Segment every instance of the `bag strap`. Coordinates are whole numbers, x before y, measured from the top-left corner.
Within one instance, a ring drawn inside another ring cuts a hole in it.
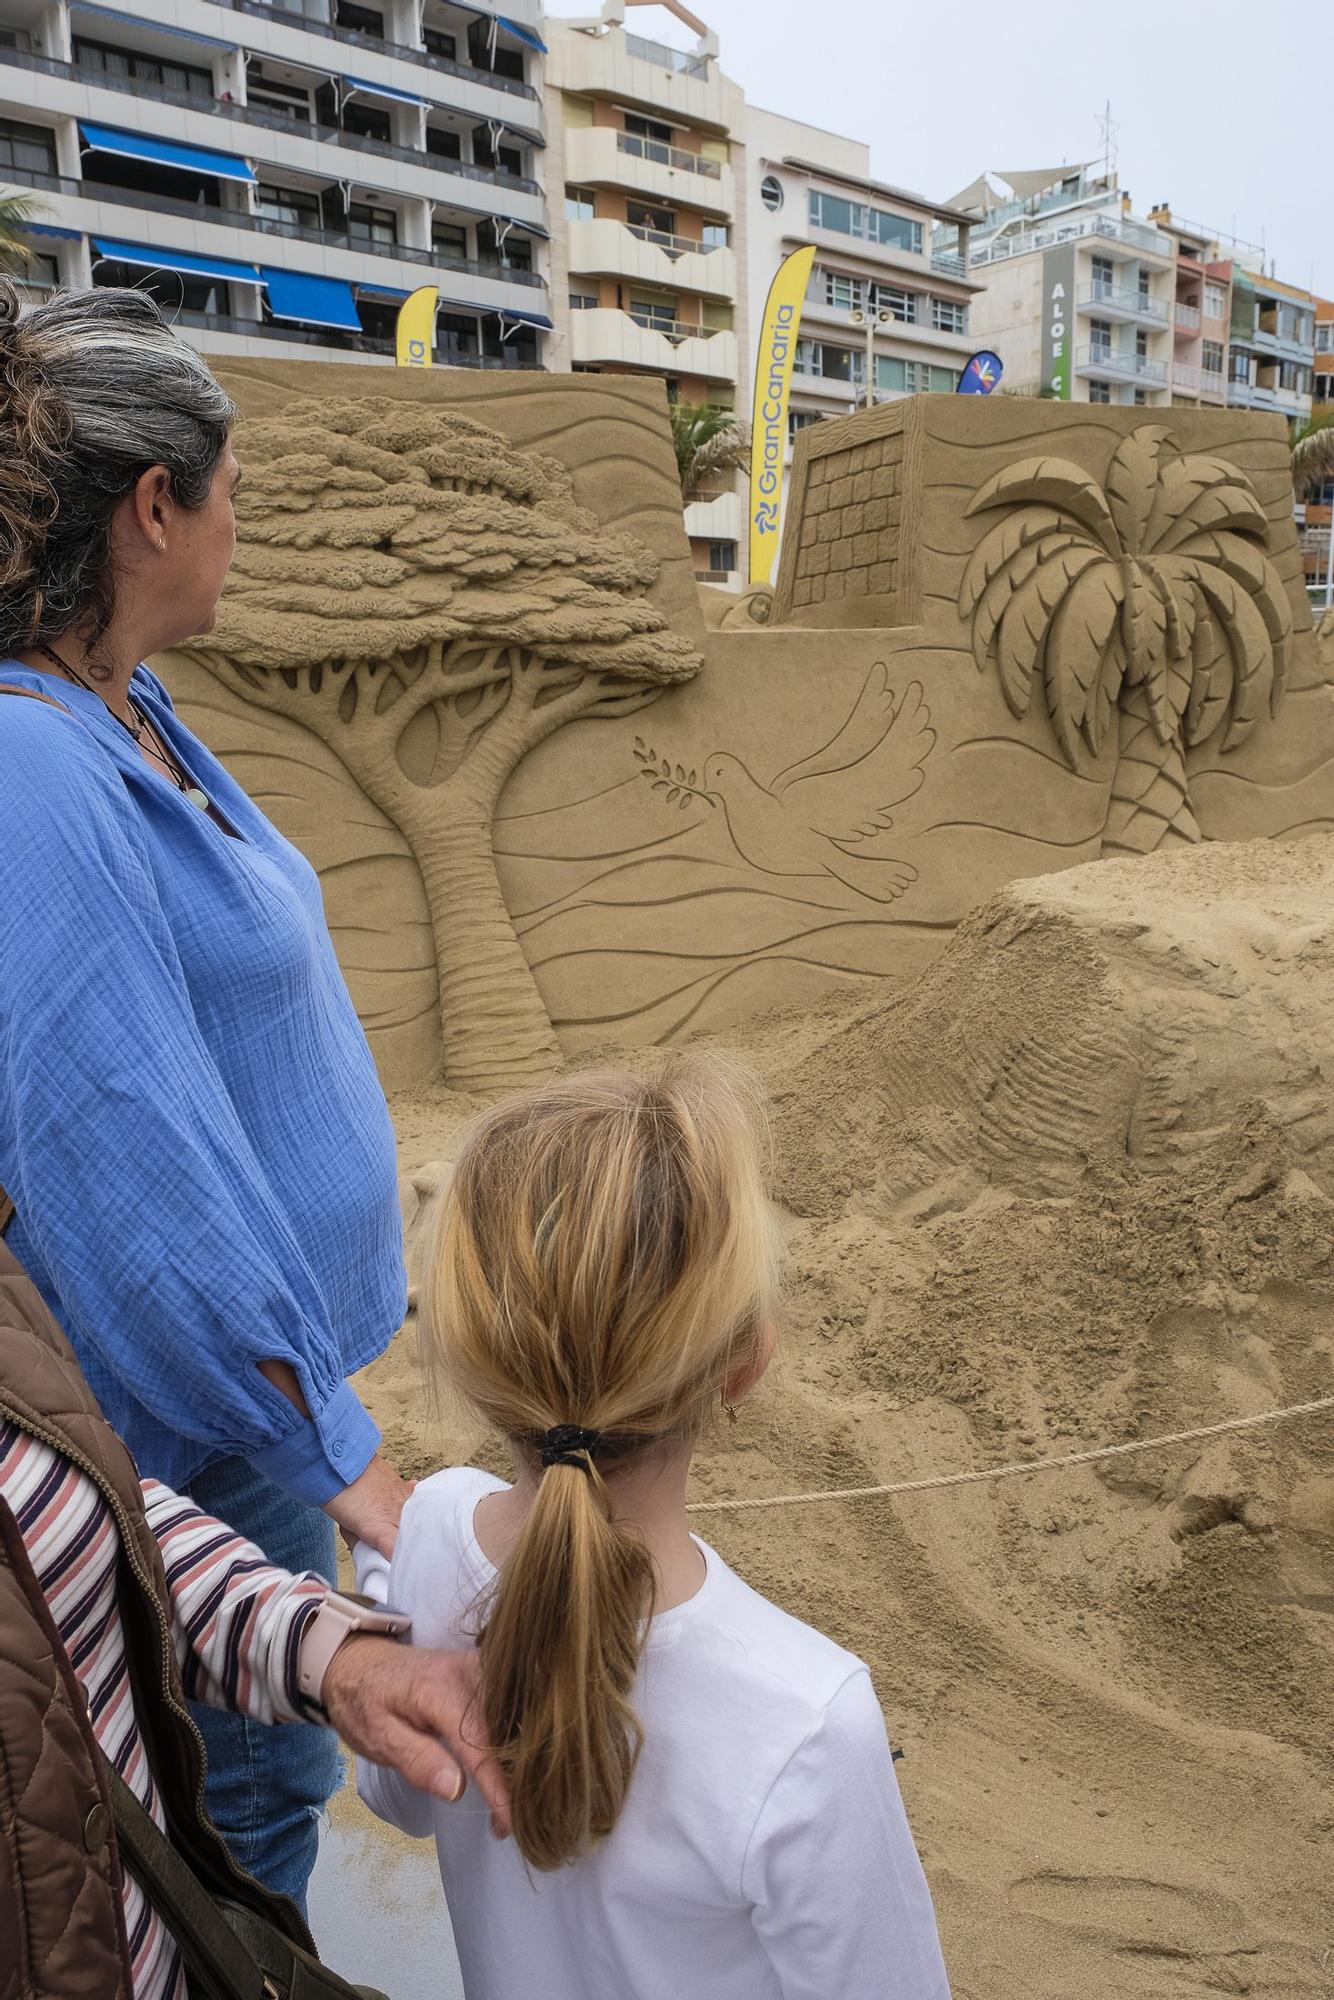
[[[118,1844],[123,1866],[127,1866],[180,1948],[193,1992],[203,2000],[277,2000],[277,1991],[230,1928],[211,1897],[104,1753],[100,1752],[111,1797]]]
[[[62,702],[40,691],[12,684],[0,682],[0,694],[32,699],[66,714],[71,714]],[[15,1204],[0,1185],[0,1240],[3,1238],[15,1215]]]

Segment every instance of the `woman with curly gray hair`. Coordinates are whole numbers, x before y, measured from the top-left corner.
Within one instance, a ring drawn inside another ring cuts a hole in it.
[[[183,723],[145,659],[209,629],[235,547],[233,403],[144,293],[106,289],[61,294],[25,313],[7,284],[0,287],[0,1190],[0,1228],[72,1340],[95,1395],[141,1466],[241,1531],[282,1567],[334,1575],[334,1522],[388,1551],[408,1488],[378,1454],[378,1432],[346,1378],[387,1346],[406,1307],[393,1135],[371,1056],[333,953],[315,874]],[[315,1854],[317,1815],[340,1775],[332,1734],[310,1724],[279,1731],[213,1711],[200,1717],[211,1759],[209,1806],[242,1865],[272,1886],[301,1898]]]

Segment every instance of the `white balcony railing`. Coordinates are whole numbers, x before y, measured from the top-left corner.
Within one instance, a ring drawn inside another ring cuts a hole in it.
[[[633,236],[662,248],[673,258],[691,254],[705,254],[727,246],[656,229],[645,225],[627,224],[625,226]]]
[[[1102,379],[1109,378],[1132,380],[1143,386],[1161,386],[1166,384],[1166,364],[1134,352],[1098,344],[1077,349],[1076,364],[1079,371]]]
[[[1201,314],[1199,309],[1179,300],[1175,307],[1175,319],[1177,327],[1193,332],[1199,330],[1201,323]]]
[[[1077,302],[1081,308],[1099,310],[1121,317],[1145,321],[1157,325],[1167,325],[1168,309],[1166,303],[1136,289],[1121,287],[1105,280],[1097,280],[1092,285],[1081,290]]]
[[[1002,261],[1037,250],[1050,248],[1060,243],[1089,237],[1100,238],[1170,262],[1173,256],[1173,241],[1164,233],[1126,218],[1099,215],[1055,222],[1051,226],[997,237],[971,251],[970,263],[974,267]]]
[[[637,134],[617,132],[618,150],[642,159],[683,171],[696,173],[707,178],[721,179],[721,165],[719,161],[654,140],[648,140]]]
[[[685,76],[700,79],[707,79],[709,74],[708,57],[678,50],[663,44],[626,32],[624,37],[627,53],[633,57]]]

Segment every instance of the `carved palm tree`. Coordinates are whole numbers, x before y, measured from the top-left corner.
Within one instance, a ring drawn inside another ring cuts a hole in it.
[[[959,598],[979,670],[995,667],[1011,712],[1025,716],[1038,679],[1061,751],[1072,769],[1100,752],[1115,718],[1118,752],[1103,840],[1104,852],[1150,852],[1168,837],[1201,839],[1189,795],[1183,751],[1222,730],[1225,751],[1243,741],[1263,714],[1275,712],[1282,697],[1291,615],[1284,587],[1267,553],[1268,520],[1245,474],[1222,457],[1167,454],[1168,430],[1145,424],[1122,439],[1103,486],[1072,461],[1056,457],[1031,459],[1004,469],[981,488],[965,511],[971,516],[1004,509],[1004,516],[984,535],[966,567]]]
[[[238,550],[213,637],[191,654],[247,701],[289,717],[320,737],[407,841],[421,872],[436,948],[446,1077],[459,1087],[492,1090],[548,1075],[559,1054],[550,1021],[512,925],[496,873],[490,827],[503,786],[522,758],[566,722],[631,713],[699,670],[700,658],[642,593],[657,577],[657,559],[632,537],[608,530],[576,502],[569,476],[556,461],[517,450],[504,436],[440,408],[375,398],[347,403],[299,401],[279,416],[242,425],[237,444],[246,475],[237,503]]]

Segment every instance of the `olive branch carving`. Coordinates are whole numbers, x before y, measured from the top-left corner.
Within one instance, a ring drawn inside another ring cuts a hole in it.
[[[687,773],[683,765],[658,756],[657,752],[636,735],[633,754],[640,766],[640,775],[649,781],[650,789],[665,793],[668,805],[677,802],[684,811],[692,799],[701,799],[712,805],[712,799],[697,788],[697,771],[693,768]]]

